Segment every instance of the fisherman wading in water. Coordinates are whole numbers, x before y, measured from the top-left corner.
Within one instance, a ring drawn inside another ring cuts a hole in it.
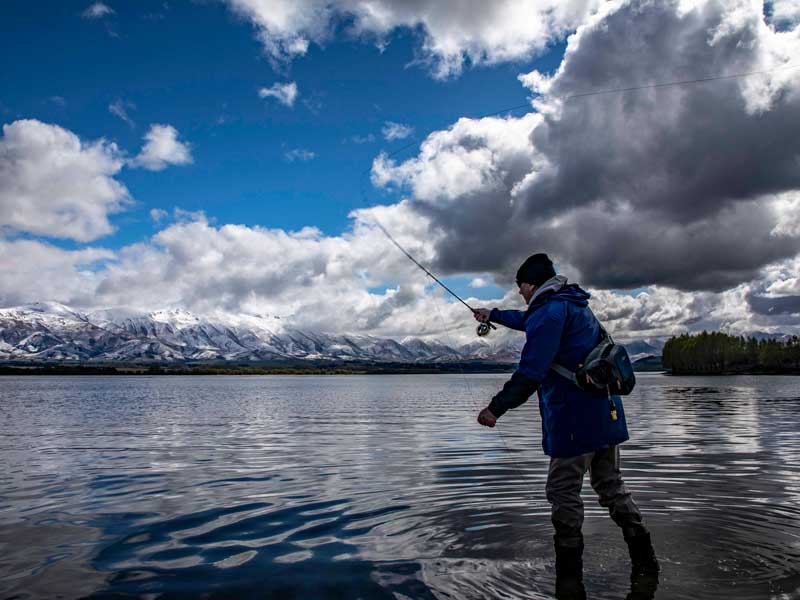
[[[657,577],[659,566],[640,511],[624,484],[620,470],[619,445],[629,439],[621,397],[592,390],[588,391],[550,368],[553,363],[574,372],[601,339],[601,326],[588,306],[589,294],[575,284],[568,284],[565,277],[557,275],[547,254],[531,255],[520,267],[516,276],[519,291],[528,306],[527,311],[475,309],[475,318],[482,323],[490,321],[526,333],[526,342],[522,350],[518,369],[485,409],[478,416],[478,423],[492,428],[506,411],[522,405],[534,392],[538,391],[542,428],[542,444],[545,454],[551,457],[546,487],[555,534],[557,593],[560,581],[571,587],[577,585],[582,592],[583,508],[580,494],[585,473],[589,472],[592,487],[598,495],[600,504],[608,509],[611,517],[622,530],[632,561],[632,580],[641,577]]]

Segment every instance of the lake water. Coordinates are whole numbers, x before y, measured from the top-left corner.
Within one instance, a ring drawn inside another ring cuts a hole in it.
[[[494,431],[475,424],[475,414],[502,385],[506,375],[466,375],[198,377],[0,377],[0,598],[166,598],[395,599],[552,598],[554,590],[554,562],[549,508],[544,495],[547,459],[541,452],[539,416],[535,399],[504,416]],[[800,599],[800,377],[674,377],[640,373],[637,389],[625,402],[632,438],[622,449],[624,475],[650,526],[663,571],[656,599]],[[630,593],[629,564],[621,535],[585,483],[585,582],[589,599],[623,599]],[[635,590],[631,598],[652,597]]]

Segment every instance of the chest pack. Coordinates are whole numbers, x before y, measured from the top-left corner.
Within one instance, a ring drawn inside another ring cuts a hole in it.
[[[629,395],[634,388],[636,380],[632,364],[626,349],[615,342],[602,326],[600,326],[601,338],[596,347],[591,350],[575,372],[555,363],[551,364],[551,369],[566,378],[585,391],[598,392],[609,395]]]

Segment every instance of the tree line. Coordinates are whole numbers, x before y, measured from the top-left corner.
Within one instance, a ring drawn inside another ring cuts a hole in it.
[[[793,373],[800,374],[800,339],[796,336],[784,340],[768,339],[759,340],[754,337],[734,336],[719,332],[704,332],[694,335],[686,334],[669,339],[663,349],[662,362],[664,368],[675,374],[779,373]]]

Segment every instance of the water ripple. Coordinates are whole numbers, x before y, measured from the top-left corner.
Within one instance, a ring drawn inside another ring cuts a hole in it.
[[[544,491],[548,461],[539,448],[540,424],[534,401],[504,417],[497,432],[475,426],[475,413],[504,381],[500,374],[459,376],[103,378],[1,378],[0,411],[8,433],[0,444],[0,598],[365,598],[551,598],[554,590],[552,534]],[[655,597],[674,599],[800,598],[800,460],[795,441],[800,422],[800,377],[679,378],[643,375],[636,391],[625,403],[633,439],[623,447],[623,469],[627,484],[644,511],[665,570]],[[585,579],[590,598],[624,598],[630,591],[625,543],[586,483],[583,494],[586,514]]]

